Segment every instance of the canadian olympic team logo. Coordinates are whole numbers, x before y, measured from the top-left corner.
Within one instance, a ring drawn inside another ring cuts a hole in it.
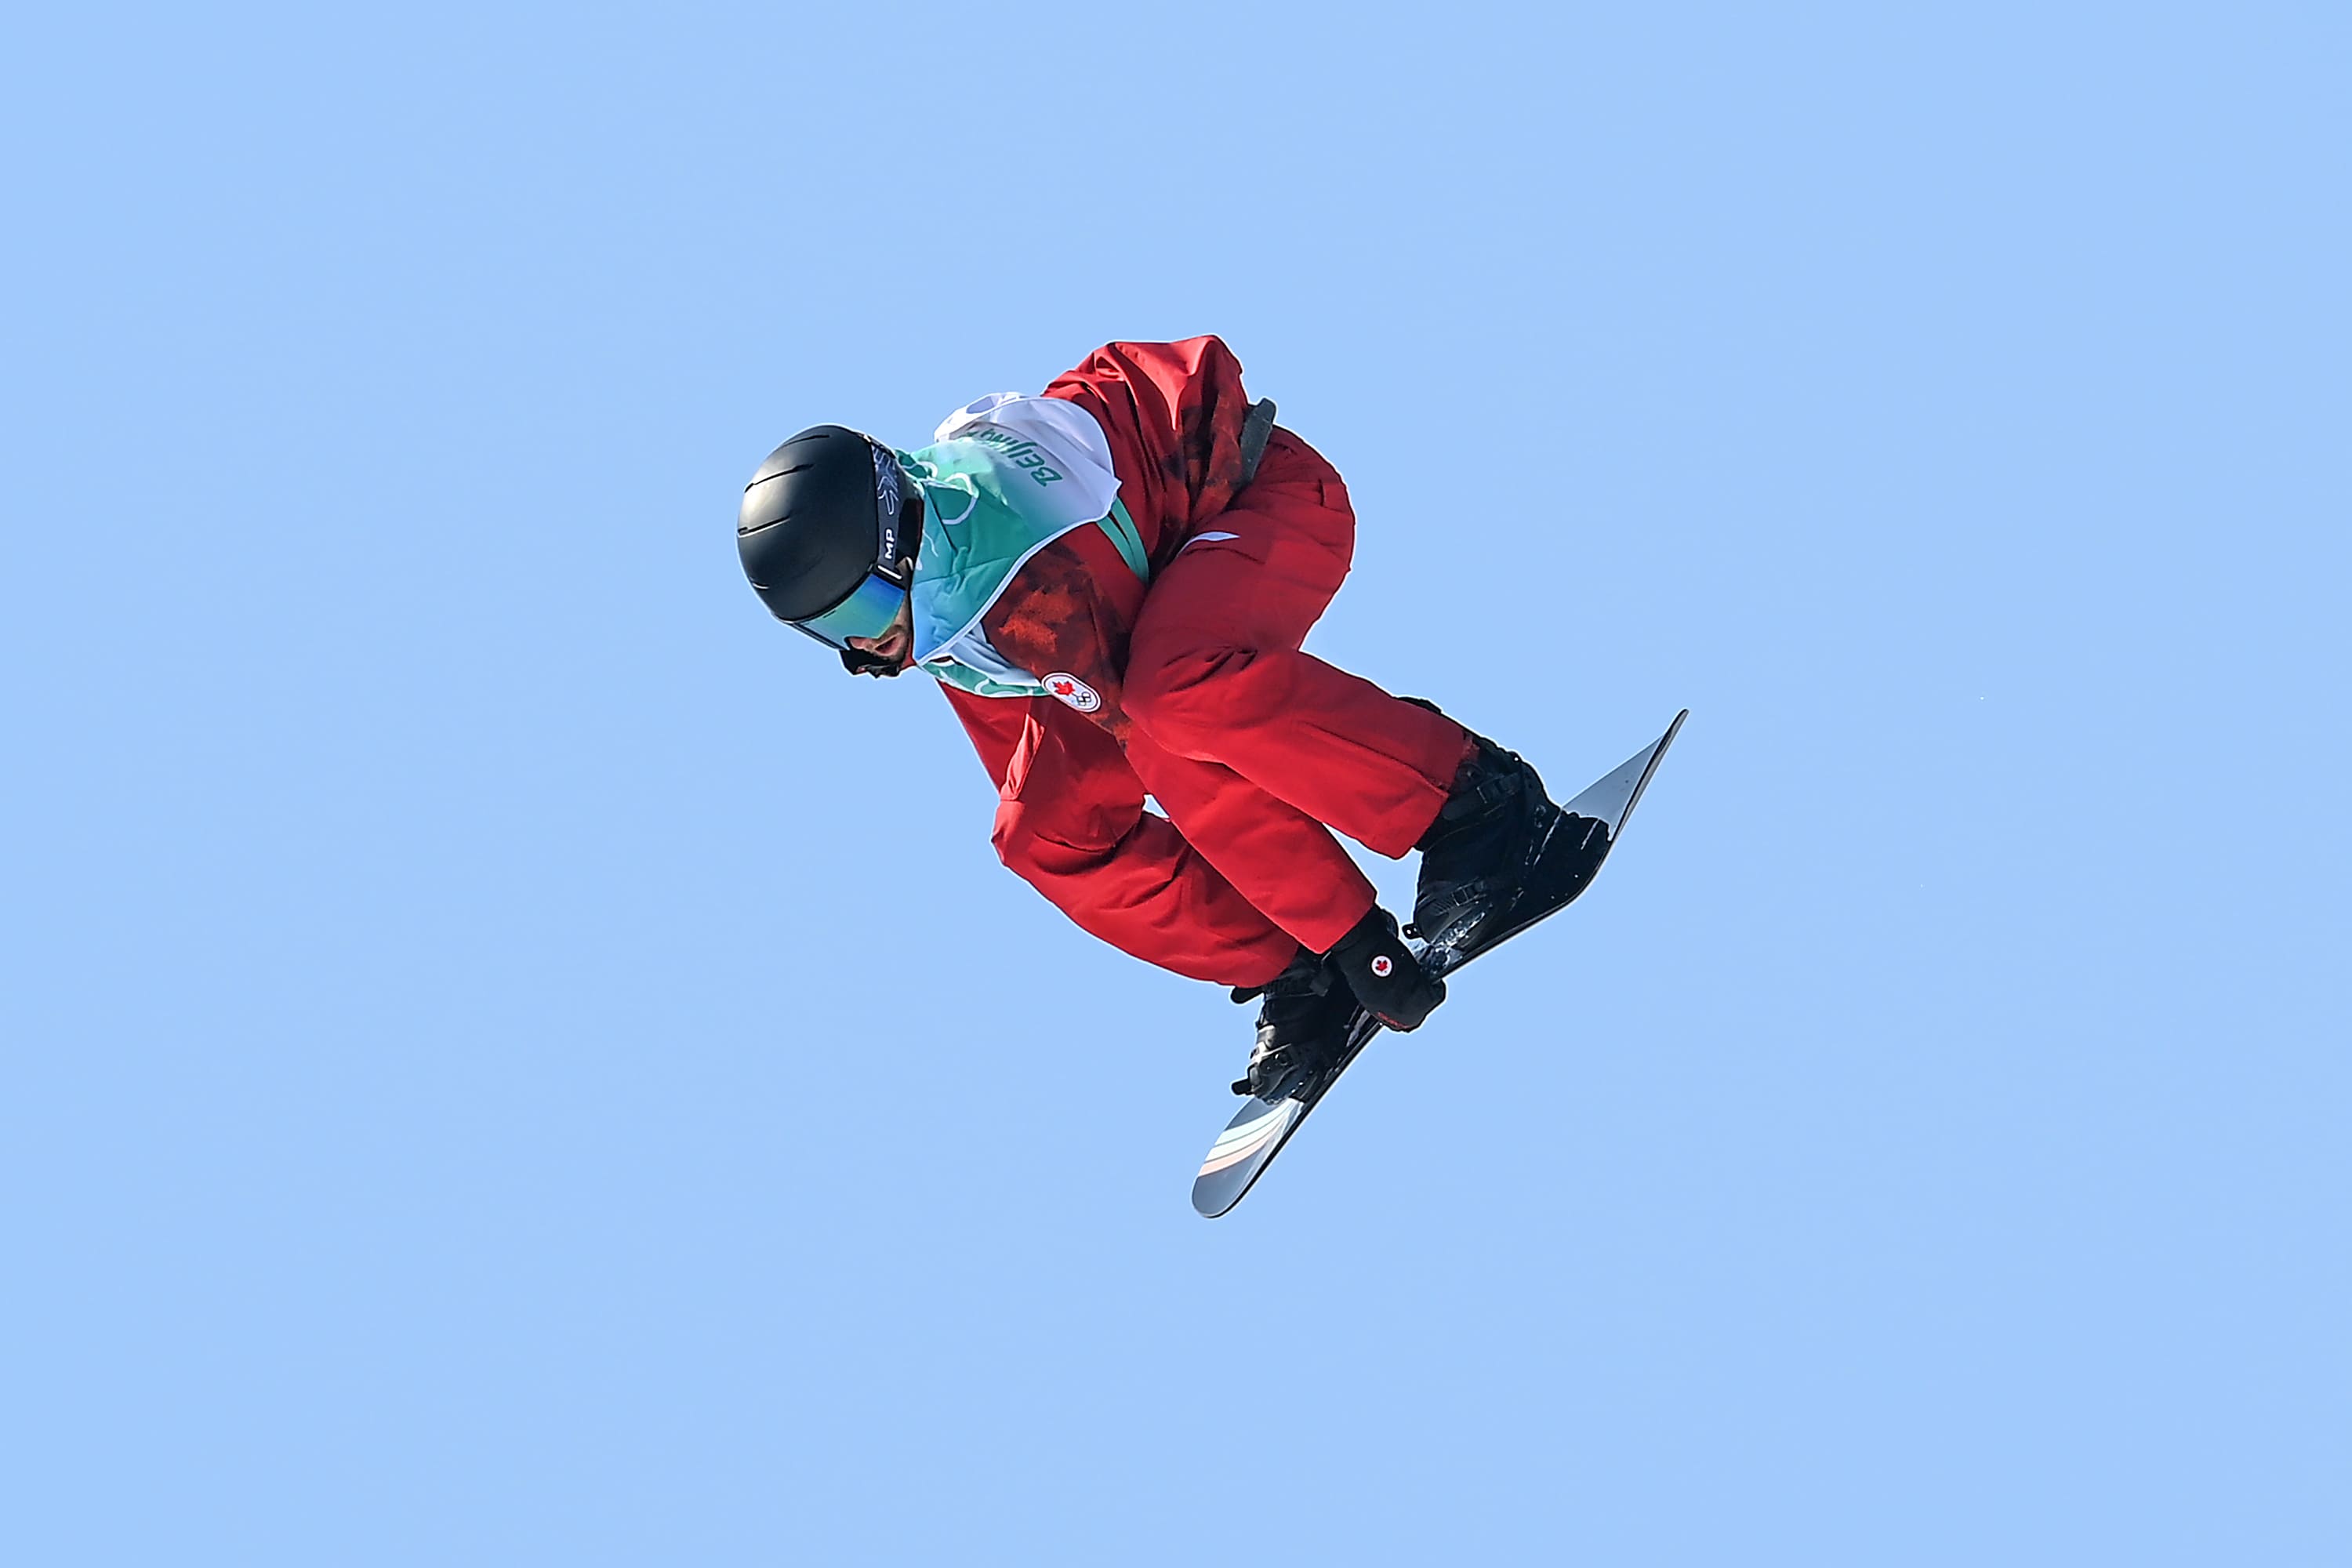
[[[1044,684],[1050,694],[1081,713],[1093,713],[1101,708],[1102,700],[1098,693],[1088,684],[1066,672],[1048,673],[1044,679]]]
[[[1370,965],[1371,972],[1376,977],[1386,978],[1393,973],[1393,963],[1391,958],[1384,953],[1373,957]]]

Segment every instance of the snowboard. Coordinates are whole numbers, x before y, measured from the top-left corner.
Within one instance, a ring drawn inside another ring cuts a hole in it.
[[[1417,947],[1423,967],[1433,976],[1446,976],[1569,905],[1589,887],[1621,835],[1652,775],[1688,715],[1681,710],[1661,737],[1561,806],[1537,855],[1535,870],[1510,910],[1472,930],[1466,944],[1424,944]],[[1236,1206],[1382,1026],[1359,1009],[1337,1062],[1320,1073],[1246,1100],[1214,1141],[1191,1190],[1193,1207],[1204,1217],[1218,1218]]]

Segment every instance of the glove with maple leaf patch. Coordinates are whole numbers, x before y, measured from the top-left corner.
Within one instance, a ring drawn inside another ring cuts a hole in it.
[[[1445,997],[1444,983],[1429,975],[1401,935],[1396,917],[1376,904],[1329,952],[1328,958],[1353,992],[1358,1002],[1389,1028],[1403,1031],[1414,1030]]]

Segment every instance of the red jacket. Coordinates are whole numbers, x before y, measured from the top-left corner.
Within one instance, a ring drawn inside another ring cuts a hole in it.
[[[1120,496],[1136,524],[1155,575],[1205,522],[1228,508],[1240,486],[1242,432],[1248,406],[1240,362],[1219,338],[1205,336],[1171,343],[1109,342],[1045,389],[1087,409],[1105,431],[1120,483]],[[1100,529],[1084,528],[1062,536],[1026,563],[982,618],[982,630],[1000,655],[1034,674],[1070,673],[1094,688],[1104,700],[1094,719],[1118,735],[1127,728],[1120,700],[1129,638],[1146,590]]]

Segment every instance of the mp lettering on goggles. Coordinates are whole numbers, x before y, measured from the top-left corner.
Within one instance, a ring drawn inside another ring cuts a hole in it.
[[[901,481],[895,457],[882,448],[878,443],[871,443],[870,450],[873,462],[877,511],[881,521],[882,541],[879,559],[887,564],[898,560],[898,521],[901,501]]]

